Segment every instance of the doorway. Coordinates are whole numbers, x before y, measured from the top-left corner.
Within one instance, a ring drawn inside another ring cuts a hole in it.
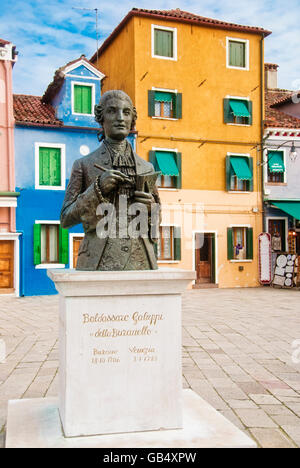
[[[79,249],[82,239],[83,241],[84,234],[80,235],[80,234],[72,237],[72,248],[71,252],[72,258],[72,263],[70,264],[70,268],[74,268],[75,269],[77,264],[78,254]]]
[[[1,240],[0,243],[0,294],[9,294],[14,292],[14,240]]]
[[[268,232],[271,236],[272,242],[272,251],[275,252],[286,252],[287,250],[286,240],[287,238],[287,233],[286,226],[287,222],[285,218],[276,218],[278,219],[273,218],[269,218],[268,221]]]
[[[215,284],[216,280],[215,269],[215,260],[216,256],[215,247],[215,233],[195,233],[195,267],[197,276],[196,279],[196,285],[208,285]]]

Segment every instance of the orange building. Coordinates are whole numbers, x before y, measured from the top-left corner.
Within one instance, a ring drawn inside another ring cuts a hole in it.
[[[263,133],[263,120],[264,38],[271,32],[256,27],[242,26],[206,18],[179,10],[164,11],[132,9],[93,56],[90,61],[104,73],[103,91],[120,88],[130,95],[138,110],[137,131],[137,154],[151,161],[162,174],[158,182],[163,208],[163,218],[158,253],[159,265],[197,270],[196,286],[244,287],[258,285],[257,239],[262,229],[261,175],[257,159]]]

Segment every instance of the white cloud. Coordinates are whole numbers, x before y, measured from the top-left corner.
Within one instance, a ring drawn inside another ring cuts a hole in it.
[[[131,8],[173,9],[178,8],[201,15],[241,24],[259,26],[270,30],[274,33],[265,39],[265,61],[279,64],[279,87],[292,88],[294,82],[300,78],[300,66],[298,56],[299,28],[300,13],[299,0],[251,0],[224,0],[220,2],[213,0],[160,0],[152,0],[149,7],[149,0],[137,0],[133,3],[127,0],[121,2],[114,0],[103,3],[93,0],[30,0],[16,0],[12,3],[7,1],[2,7],[1,37],[13,41],[20,53],[19,60],[14,69],[14,92],[41,95],[51,80],[56,69],[84,53],[89,57],[96,51],[95,28],[95,11],[78,10],[71,7],[91,8],[99,7],[99,21],[100,43],[109,35]]]

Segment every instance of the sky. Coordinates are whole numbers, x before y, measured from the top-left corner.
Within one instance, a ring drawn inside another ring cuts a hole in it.
[[[221,1],[211,0],[107,0],[2,0],[0,16],[0,37],[15,44],[19,52],[18,61],[14,67],[13,73],[14,93],[23,94],[42,95],[52,80],[55,70],[83,54],[89,59],[96,50],[95,8],[98,8],[98,30],[99,46],[133,7],[164,10],[177,8],[204,16],[244,25],[258,26],[273,32],[265,40],[265,62],[276,63],[280,66],[278,73],[278,87],[293,90],[300,89],[300,62],[299,58],[300,22],[300,0],[225,0]],[[93,10],[82,10],[77,8],[88,8]]]

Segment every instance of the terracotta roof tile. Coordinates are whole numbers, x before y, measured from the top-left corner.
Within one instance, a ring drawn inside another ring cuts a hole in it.
[[[36,124],[54,126],[62,126],[63,122],[59,120],[55,117],[55,110],[50,104],[46,104],[42,102],[41,97],[37,96],[25,95],[21,95],[15,94],[13,97],[14,116],[17,123]]]
[[[0,38],[0,45],[2,46],[7,44],[11,44],[11,42]]]
[[[273,70],[277,70],[279,66],[279,65],[272,63],[265,63],[264,66],[266,70],[272,69]]]
[[[290,98],[292,94],[291,90],[275,89],[267,90],[265,94],[265,127],[288,128],[300,128],[300,119],[289,115],[283,112],[278,109],[273,107],[274,104],[280,101],[282,101]]]
[[[123,19],[98,50],[98,53],[101,54],[122,29],[132,16],[146,17],[158,19],[163,19],[171,21],[176,21],[223,29],[252,33],[261,34],[264,36],[271,34],[271,32],[259,27],[247,26],[240,25],[219,20],[205,17],[181,10],[179,8],[170,10],[153,10],[133,8]],[[94,62],[97,56],[96,52],[89,61]]]
[[[288,96],[284,96],[283,98],[279,98],[270,106],[273,108],[284,104],[291,103],[292,101],[293,95],[298,101],[300,97],[300,91],[293,91],[295,92],[290,92]]]

